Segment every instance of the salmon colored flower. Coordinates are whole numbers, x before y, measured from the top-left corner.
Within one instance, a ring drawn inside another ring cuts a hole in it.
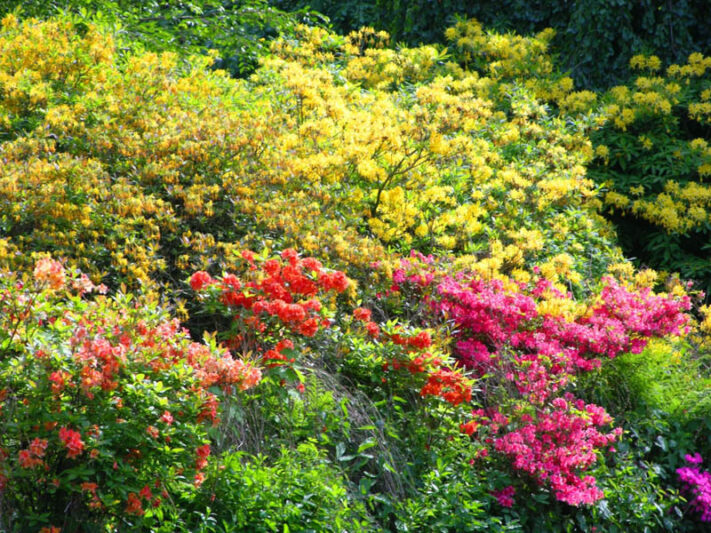
[[[53,289],[59,289],[64,286],[66,279],[65,271],[61,263],[50,258],[42,258],[36,263],[34,271],[34,278],[41,283],[46,283]]]
[[[63,427],[59,431],[59,438],[67,449],[67,458],[75,458],[83,452],[84,447],[84,443],[81,439],[81,435],[79,432]]]

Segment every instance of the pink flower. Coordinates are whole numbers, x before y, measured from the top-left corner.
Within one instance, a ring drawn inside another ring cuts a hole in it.
[[[492,491],[491,493],[497,500],[500,505],[504,507],[510,508],[513,506],[514,502],[513,496],[515,495],[515,488],[512,486],[508,486],[498,491]]]

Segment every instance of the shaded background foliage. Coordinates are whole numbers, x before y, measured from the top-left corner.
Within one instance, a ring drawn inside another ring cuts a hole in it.
[[[99,11],[106,20],[119,23],[129,36],[155,50],[182,48],[195,51],[215,48],[221,50],[221,62],[216,66],[230,70],[235,75],[244,75],[254,70],[257,56],[268,49],[262,40],[293,30],[295,23],[326,24],[325,14],[336,33],[345,34],[366,25],[390,32],[393,42],[403,42],[409,45],[444,42],[444,30],[459,17],[473,17],[494,30],[530,34],[551,27],[557,31],[552,50],[558,54],[560,68],[570,71],[580,87],[599,88],[613,85],[624,78],[629,60],[634,54],[655,51],[665,63],[679,62],[695,51],[708,51],[711,47],[711,11],[706,0],[600,0],[594,3],[569,0],[481,0],[474,2],[463,0],[417,0],[405,2],[398,0],[312,0],[202,0],[198,1],[74,0],[41,1],[0,0],[0,14],[20,8],[25,16],[47,17],[65,11],[87,14]]]
[[[559,54],[561,69],[570,70],[579,87],[603,87],[612,85],[623,79],[630,57],[637,53],[654,49],[665,62],[678,62],[694,51],[708,50],[711,45],[711,11],[706,0],[601,0],[594,3],[568,0],[482,0],[474,2],[465,0],[417,0],[405,2],[400,0],[337,1],[325,0],[272,0],[271,5],[288,11],[303,8],[307,5],[329,17],[336,31],[343,34],[367,24],[388,31],[395,42],[411,44],[442,42],[444,30],[454,22],[456,17],[475,17],[487,27],[502,31],[513,31],[520,34],[531,34],[552,26],[557,33],[552,50]]]
[[[119,0],[58,0],[50,2],[42,0],[0,0],[0,13],[17,11],[24,17],[46,18],[65,12],[86,20],[97,19],[120,30],[118,33],[126,36],[126,41],[135,43],[152,51],[180,51],[185,54],[205,52],[210,49],[219,49],[220,59],[214,67],[229,70],[232,75],[239,77],[251,73],[257,67],[257,58],[268,50],[268,40],[281,33],[291,31],[297,23],[319,24],[324,22],[323,17],[305,8],[294,8],[293,13],[285,13],[265,0],[206,0],[194,1],[172,0],[163,1]]]

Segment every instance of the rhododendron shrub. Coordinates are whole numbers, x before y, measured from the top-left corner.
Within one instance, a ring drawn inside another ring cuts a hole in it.
[[[246,361],[237,360],[214,346],[193,343],[176,320],[171,320],[151,302],[127,297],[107,298],[85,276],[65,271],[61,264],[45,257],[36,264],[33,277],[4,274],[0,277],[0,462],[0,529],[37,530],[41,527],[63,527],[62,531],[75,531],[85,523],[108,524],[122,522],[136,528],[150,525],[161,517],[177,513],[173,503],[175,496],[192,491],[202,483],[210,455],[208,430],[217,420],[219,395],[246,389],[260,381],[260,371]]]
[[[415,316],[424,323],[437,324],[449,333],[451,354],[477,378],[477,392],[471,401],[485,407],[473,409],[471,418],[461,424],[462,431],[500,457],[506,458],[515,472],[526,474],[538,484],[550,486],[557,499],[572,505],[590,504],[604,497],[589,472],[602,451],[611,448],[623,431],[611,428],[612,418],[600,407],[574,397],[570,390],[577,374],[599,368],[603,360],[628,352],[640,353],[650,338],[680,334],[686,326],[690,301],[688,296],[654,294],[648,289],[633,289],[610,277],[604,278],[600,290],[582,302],[575,301],[570,293],[543,278],[535,278],[527,284],[504,278],[486,280],[431,257],[414,254],[393,272],[393,284],[382,301],[387,305],[416,310]]]
[[[382,328],[372,321],[371,311],[361,307],[354,310],[353,317],[357,328],[361,328],[364,337],[379,345],[374,353],[383,370],[382,382],[395,381],[417,391],[421,398],[433,397],[441,399],[455,407],[468,404],[472,398],[472,391],[475,381],[465,373],[459,363],[441,352],[440,348],[434,345],[431,334],[427,331],[394,322],[385,324]]]

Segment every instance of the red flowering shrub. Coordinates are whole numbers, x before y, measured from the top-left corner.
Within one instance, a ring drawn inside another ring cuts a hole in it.
[[[458,364],[430,349],[433,343],[430,333],[425,330],[419,331],[405,328],[400,325],[385,328],[381,331],[378,325],[371,321],[372,314],[368,309],[358,308],[353,311],[353,317],[364,325],[366,333],[372,338],[378,338],[378,342],[386,346],[389,356],[382,365],[385,371],[399,371],[403,369],[413,376],[417,376],[414,383],[419,389],[419,394],[423,399],[429,396],[441,398],[453,406],[471,401],[473,380],[466,376]],[[373,327],[378,328],[378,335],[372,335],[371,331]]]
[[[154,305],[129,298],[81,297],[98,289],[86,278],[66,272],[60,263],[44,258],[36,266],[33,278],[5,274],[0,277],[0,448],[0,529],[29,531],[64,523],[62,531],[74,531],[85,523],[110,524],[121,522],[137,527],[148,526],[166,513],[176,512],[172,503],[177,495],[193,490],[201,481],[210,451],[206,429],[216,420],[218,400],[213,385],[227,392],[251,388],[260,378],[259,370],[245,361],[236,360],[222,350],[191,342],[176,320],[168,320]]]
[[[240,276],[229,273],[217,279],[202,271],[194,273],[189,280],[191,286],[204,301],[206,309],[229,319],[231,323],[230,330],[221,333],[227,345],[232,349],[259,353],[263,364],[269,369],[294,363],[294,341],[300,337],[313,337],[321,330],[329,327],[330,322],[321,300],[345,292],[350,282],[343,272],[326,270],[315,258],[300,258],[294,249],[286,249],[276,258],[264,259],[249,251],[241,252],[245,267]]]

